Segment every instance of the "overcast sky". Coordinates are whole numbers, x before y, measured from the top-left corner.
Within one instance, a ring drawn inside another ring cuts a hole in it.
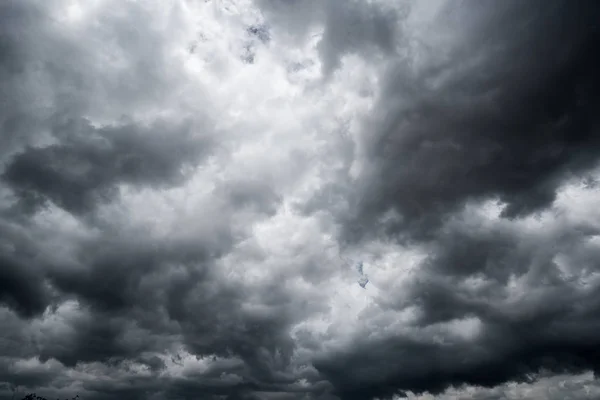
[[[34,391],[51,399],[79,394],[82,400],[283,400],[464,399],[600,399],[600,305],[600,3],[595,0],[414,0],[0,0],[0,400]]]

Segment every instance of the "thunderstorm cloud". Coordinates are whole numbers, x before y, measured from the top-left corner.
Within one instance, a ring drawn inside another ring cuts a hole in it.
[[[600,41],[600,3],[594,0],[426,0],[3,0],[0,9],[0,400],[16,399],[32,392],[50,398],[80,396],[81,400],[246,399],[286,400],[465,399],[587,399],[600,397]]]

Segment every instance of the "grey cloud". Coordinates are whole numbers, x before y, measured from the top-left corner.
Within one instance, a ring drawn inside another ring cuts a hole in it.
[[[436,397],[442,400],[457,399],[455,398],[474,400],[497,400],[504,399],[508,400],[519,399],[537,399],[541,398],[554,400],[563,398],[580,399],[593,398],[598,392],[598,383],[591,374],[571,375],[559,375],[541,374],[539,381],[532,383],[520,383],[512,382],[492,388],[485,388],[474,386],[464,386],[449,390],[443,394]]]
[[[247,33],[251,36],[258,38],[262,43],[268,43],[271,39],[269,30],[267,26],[260,24],[258,25],[252,25],[247,28]]]
[[[343,57],[348,54],[359,54],[364,57],[377,56],[376,50],[388,55],[395,53],[402,19],[406,16],[406,6],[402,12],[392,8],[387,9],[374,2],[349,1],[343,3],[329,0],[320,2],[311,1],[299,2],[276,0],[256,0],[258,4],[266,15],[269,22],[279,28],[281,34],[286,33],[293,36],[294,40],[305,39],[312,29],[322,31],[318,46],[323,71],[326,77],[340,67],[340,63]]]
[[[0,9],[2,24],[0,52],[0,90],[3,100],[0,115],[0,155],[3,159],[29,145],[37,146],[47,141],[46,134],[59,119],[78,121],[82,118],[105,120],[115,115],[129,117],[131,122],[138,122],[133,113],[158,107],[166,108],[169,101],[173,100],[170,94],[184,83],[180,78],[181,70],[169,68],[168,43],[157,21],[142,4],[127,3],[122,5],[119,12],[102,12],[96,24],[86,24],[73,32],[67,30],[56,11],[57,6],[66,6],[62,1],[25,0],[4,2]],[[126,16],[136,21],[122,20]]]
[[[257,46],[262,45],[268,45],[271,39],[271,35],[268,26],[262,24],[257,25],[252,25],[247,28],[246,32],[250,40],[248,40],[244,48],[243,60],[250,64],[254,63],[256,55],[256,50]]]
[[[22,315],[28,317],[43,312],[48,301],[46,291],[40,278],[35,274],[29,270],[28,266],[18,260],[12,259],[7,256],[2,256],[0,259],[0,283],[0,302],[6,304],[15,309]]]
[[[14,188],[24,206],[31,208],[49,200],[68,211],[79,214],[89,211],[97,204],[109,201],[115,196],[118,183],[127,183],[138,186],[166,186],[181,183],[185,176],[184,168],[195,166],[202,154],[208,154],[210,143],[193,136],[193,128],[184,122],[182,127],[168,125],[158,122],[149,128],[139,127],[134,124],[94,129],[86,120],[74,121],[70,120],[53,127],[59,143],[39,148],[30,147],[14,156],[9,162],[3,175],[4,180]]]
[[[5,399],[13,398],[12,389],[15,388],[15,394],[19,393],[18,390],[19,386],[39,387],[43,387],[50,384],[58,378],[60,377],[60,367],[55,364],[51,366],[46,365],[38,366],[31,368],[24,368],[20,370],[11,369],[9,361],[4,359],[0,361],[0,379],[5,382],[9,382],[13,385],[3,395],[0,391],[0,398]]]
[[[131,360],[148,366],[155,376],[162,370],[161,362],[151,361],[149,354],[174,352],[180,344],[193,355],[208,357],[238,358],[240,362],[205,371],[183,381],[162,381],[160,385],[143,380],[137,384],[121,382],[118,373],[114,384],[89,383],[84,386],[88,397],[101,399],[113,396],[143,396],[146,391],[178,398],[195,398],[198,392],[206,393],[207,398],[218,395],[250,394],[257,390],[286,392],[296,379],[289,367],[294,345],[287,332],[290,323],[300,317],[288,294],[280,287],[264,288],[257,301],[260,308],[268,307],[268,312],[245,310],[244,305],[250,295],[243,286],[226,282],[216,268],[214,256],[206,253],[199,247],[189,248],[177,243],[161,244],[142,237],[137,242],[115,239],[81,244],[74,265],[50,265],[45,268],[46,282],[65,299],[77,299],[79,305],[68,313],[63,312],[64,323],[58,321],[55,329],[51,323],[35,335],[35,328],[27,324],[14,326],[20,350],[15,356],[37,355],[42,363],[56,360],[67,368],[77,368],[90,363],[103,363],[109,368],[118,368],[121,363]],[[28,380],[23,376],[22,381],[30,387],[52,384],[57,378],[47,377],[52,382]],[[230,382],[222,374],[234,374],[240,378]],[[51,303],[39,303],[42,311]],[[40,296],[34,289],[29,296]],[[27,342],[30,350],[25,352]]]
[[[203,163],[218,145],[211,117],[201,114],[165,118],[153,116],[154,110],[171,104],[182,85],[177,68],[167,68],[166,38],[142,5],[124,4],[119,13],[100,15],[100,24],[84,26],[80,38],[71,37],[50,14],[57,2],[32,1],[2,3],[0,10],[2,25],[0,65],[2,94],[13,99],[0,113],[2,133],[2,190],[16,194],[16,207],[3,197],[0,243],[0,299],[6,329],[2,333],[2,368],[0,380],[28,387],[45,389],[48,395],[74,394],[67,371],[83,368],[100,377],[103,367],[115,375],[104,381],[84,380],[81,390],[90,398],[197,398],[200,392],[207,398],[252,398],[257,390],[286,392],[294,380],[288,369],[294,345],[286,331],[297,316],[287,293],[281,288],[252,289],[259,307],[270,307],[270,313],[255,313],[242,308],[251,293],[240,283],[229,283],[216,264],[244,237],[246,226],[232,228],[234,213],[272,215],[281,200],[276,188],[259,181],[220,182],[211,193],[203,215],[168,238],[156,238],[151,232],[129,229],[124,221],[107,219],[97,211],[100,205],[119,205],[119,185],[158,190],[181,186],[195,167]],[[216,356],[241,360],[235,365],[227,365],[180,379],[159,379],[165,363],[155,356],[175,353],[180,345],[193,355],[208,357]],[[57,229],[52,240],[38,234],[40,218],[52,204],[77,221],[90,236],[72,237]],[[14,365],[35,356],[45,365],[57,366],[52,371],[32,369],[15,376]],[[131,378],[124,367],[130,360],[149,367],[151,378]],[[267,30],[260,28],[248,32],[266,42]],[[122,60],[121,69],[108,62],[107,54]],[[72,310],[61,309],[65,302],[74,301]],[[212,229],[193,226],[209,221]],[[240,379],[227,379],[227,373]]]
[[[364,51],[374,48],[392,55],[396,49],[398,32],[400,26],[400,16],[393,10],[385,10],[373,3],[363,2],[349,2],[340,8],[338,3],[329,1],[325,3],[326,12],[325,29],[323,36],[319,44],[319,50],[324,71],[328,73],[338,68],[343,55],[349,53],[359,53],[363,56],[369,57],[369,53]]]
[[[93,320],[86,322],[87,318],[73,326],[76,337],[67,339],[59,348],[51,347],[41,349],[42,356],[56,358],[68,366],[78,362],[130,358],[143,352],[158,351],[169,347],[170,337],[178,335],[183,338],[183,344],[195,355],[240,356],[248,366],[243,372],[244,377],[269,381],[277,378],[271,374],[288,362],[291,343],[285,334],[285,328],[289,323],[285,306],[287,296],[279,290],[271,291],[272,300],[265,298],[265,305],[272,301],[272,313],[265,315],[254,315],[241,309],[245,295],[243,287],[228,285],[215,268],[214,259],[218,254],[206,253],[201,246],[189,247],[177,243],[163,244],[153,243],[147,239],[138,243],[110,241],[104,243],[92,242],[96,249],[82,248],[81,265],[76,265],[71,269],[56,268],[51,275],[52,282],[66,295],[72,294],[92,307]],[[135,331],[137,337],[132,343],[122,336]],[[136,321],[137,330],[126,321]],[[99,343],[92,347],[88,343]],[[52,340],[48,345],[54,347]]]
[[[368,166],[358,184],[360,188],[355,200],[357,216],[347,223],[349,240],[372,227],[380,215],[393,208],[404,218],[399,227],[391,227],[405,237],[412,230],[414,235],[423,235],[445,215],[459,209],[468,201],[474,199],[497,198],[508,203],[503,215],[510,217],[528,214],[553,204],[556,189],[565,179],[594,166],[598,158],[598,123],[595,111],[599,103],[597,69],[600,62],[595,51],[599,42],[598,30],[594,26],[599,11],[594,3],[586,2],[573,6],[569,3],[559,1],[540,4],[507,2],[501,8],[489,7],[482,11],[486,25],[482,27],[467,24],[466,40],[446,50],[449,56],[413,73],[404,60],[393,63],[381,85],[382,92],[373,119],[379,123],[363,137]]]
[[[599,233],[594,220],[581,225],[567,221],[553,231],[531,234],[517,230],[523,216],[551,208],[560,183],[583,174],[598,161],[598,117],[598,8],[594,2],[483,2],[454,10],[451,1],[439,16],[439,32],[452,36],[441,48],[435,35],[422,34],[423,66],[413,70],[410,35],[405,25],[410,7],[392,10],[377,2],[256,0],[265,16],[265,25],[251,25],[246,32],[255,45],[268,46],[280,40],[298,44],[315,31],[322,33],[317,50],[326,76],[343,67],[342,60],[349,53],[367,59],[380,75],[378,96],[358,143],[339,143],[342,165],[311,199],[291,205],[305,217],[310,215],[340,227],[340,248],[350,249],[374,237],[426,249],[429,254],[398,292],[382,294],[373,300],[382,312],[416,310],[413,322],[398,332],[376,323],[367,326],[380,332],[359,331],[347,345],[325,349],[320,340],[337,338],[301,330],[295,337],[290,330],[305,319],[328,310],[328,281],[335,274],[320,250],[295,244],[286,260],[276,259],[252,239],[255,221],[277,215],[285,199],[275,181],[244,177],[197,183],[207,196],[201,201],[195,193],[183,193],[191,210],[153,230],[100,212],[103,206],[120,206],[119,187],[157,191],[176,188],[187,182],[189,170],[207,166],[222,148],[207,99],[206,111],[194,116],[179,97],[186,85],[180,66],[171,66],[167,36],[141,3],[126,3],[118,14],[105,13],[73,35],[54,21],[50,12],[59,2],[27,0],[0,4],[0,94],[13,100],[0,107],[0,196],[0,382],[11,382],[54,397],[79,393],[87,399],[358,399],[387,398],[404,391],[441,393],[453,386],[471,385],[491,388],[478,395],[503,398],[499,388],[512,380],[534,385],[541,373],[599,371],[597,248],[590,240]],[[468,214],[464,205],[495,198],[507,205],[500,221],[489,226]],[[284,267],[258,283],[233,276],[251,264],[285,263]],[[454,336],[445,325],[470,318],[478,321],[478,333]],[[162,118],[155,113],[175,103],[182,115]],[[187,355],[206,361],[201,368],[184,368]],[[354,160],[366,166],[355,181],[348,171]],[[65,227],[41,227],[54,224],[56,209],[65,215]],[[309,289],[302,293],[287,280],[294,274]],[[560,255],[569,265],[571,276],[565,277],[555,257]],[[368,295],[379,283],[369,269]],[[510,282],[519,279],[522,293],[515,294]],[[0,398],[11,398],[9,390],[0,389]],[[107,63],[114,55],[121,63]],[[392,211],[400,218],[384,218]]]
[[[457,227],[453,218],[472,202],[497,199],[506,205],[501,217],[516,221],[535,212],[550,210],[559,187],[565,182],[584,175],[598,163],[598,77],[600,38],[596,24],[600,9],[592,2],[573,4],[559,1],[526,3],[507,2],[497,7],[491,3],[474,10],[464,8],[451,30],[465,32],[456,46],[444,50],[445,57],[425,51],[432,63],[415,71],[403,57],[390,62],[369,128],[361,137],[366,167],[353,189],[346,189],[351,212],[337,218],[343,225],[342,239],[349,245],[379,237],[406,245],[417,243],[426,246],[429,254],[395,300],[388,298],[385,305],[401,310],[416,306],[415,334],[401,333],[382,339],[361,339],[341,351],[318,357],[314,365],[334,386],[341,399],[387,398],[404,391],[441,393],[451,386],[471,385],[493,387],[508,381],[531,381],[544,369],[554,373],[599,371],[598,343],[594,335],[598,322],[594,312],[598,304],[595,286],[585,287],[579,280],[591,279],[598,267],[590,255],[596,252],[582,245],[598,233],[593,221],[587,226],[564,226],[557,236],[534,239],[512,231],[477,228],[477,224]],[[437,325],[475,317],[481,326],[474,339],[454,339],[447,333],[432,333]],[[553,257],[567,253],[574,277],[563,277]],[[522,296],[511,299],[508,293],[511,278],[525,281]],[[321,199],[313,199],[307,211],[325,209],[337,216],[337,211]],[[475,289],[469,286],[469,279],[479,279],[483,285]],[[401,218],[384,220],[391,209]],[[439,20],[447,24],[446,12]]]
[[[30,317],[42,313],[53,297],[44,282],[44,269],[47,265],[46,261],[42,259],[36,251],[36,246],[33,240],[25,233],[17,227],[3,221],[0,225],[0,260],[1,267],[0,272],[0,304],[8,305],[24,317]]]
[[[256,2],[271,23],[276,24],[282,34],[288,33],[292,36],[296,36],[301,39],[304,39],[310,28],[322,18],[323,14],[323,8],[320,2],[312,0],[304,2],[299,2],[283,0],[257,0]],[[286,29],[280,29],[285,26],[289,27]]]
[[[524,326],[488,333],[486,339],[472,343],[449,342],[436,344],[422,339],[395,338],[383,341],[357,343],[353,351],[334,355],[315,364],[321,373],[335,385],[339,396],[347,399],[387,398],[407,390],[418,392],[432,392],[438,394],[452,385],[472,384],[478,386],[495,386],[508,381],[532,382],[541,366],[555,373],[578,372],[598,368],[597,341],[588,336],[584,342],[580,338],[567,340],[568,334],[559,339],[551,338],[549,334],[538,336],[544,331],[536,329],[528,332]],[[354,365],[350,370],[344,365]],[[586,328],[593,330],[593,325]]]
[[[584,243],[599,233],[588,226],[566,225],[548,236],[531,236],[514,232],[490,229],[484,225],[478,228],[465,224],[447,223],[433,242],[432,255],[425,259],[405,285],[401,294],[387,298],[385,306],[400,310],[417,307],[412,331],[376,340],[361,340],[339,353],[325,356],[314,364],[335,386],[342,398],[363,398],[386,397],[403,391],[441,393],[449,387],[467,384],[476,386],[493,387],[508,381],[532,382],[540,371],[564,373],[598,372],[600,365],[595,332],[600,322],[595,314],[598,306],[597,283],[592,283],[598,271],[598,263],[585,256],[598,250]],[[470,318],[479,321],[474,338],[462,339],[448,334],[440,324],[462,321]],[[564,276],[554,261],[558,254],[567,254],[569,258],[590,260],[584,263],[566,261],[571,276]],[[509,279],[518,279],[520,287],[511,289]],[[480,280],[478,284],[471,283],[470,279]]]
[[[243,285],[231,283],[219,272],[216,261],[232,249],[234,237],[211,232],[216,238],[196,236],[192,242],[187,237],[158,241],[150,235],[118,230],[118,225],[113,229],[104,225],[101,236],[78,240],[65,263],[32,259],[30,268],[35,270],[28,276],[22,276],[23,284],[39,286],[25,292],[15,292],[18,286],[8,285],[4,301],[27,317],[38,315],[50,306],[50,314],[60,300],[77,299],[79,306],[63,321],[66,326],[55,332],[51,327],[43,329],[41,335],[32,337],[26,324],[17,329],[21,351],[16,356],[37,355],[42,362],[58,361],[66,368],[76,368],[86,364],[99,362],[116,369],[120,363],[130,360],[149,366],[156,376],[161,370],[161,365],[148,360],[149,354],[171,352],[180,344],[193,355],[240,358],[240,364],[225,366],[219,371],[210,370],[183,381],[163,381],[160,386],[146,382],[119,388],[120,383],[98,385],[90,383],[85,389],[92,398],[110,398],[114,396],[144,396],[145,391],[181,398],[195,398],[198,391],[206,393],[208,399],[218,395],[250,394],[256,390],[277,390],[285,392],[295,380],[293,372],[287,372],[294,345],[287,332],[290,324],[300,316],[288,293],[281,287],[267,287],[254,293],[258,308],[268,308],[268,312],[244,310],[244,306],[251,293]],[[239,186],[231,193],[227,191],[216,192],[226,205],[231,200],[237,210],[239,199],[249,199],[254,190],[269,192],[258,183],[256,188]],[[221,377],[222,373],[237,374],[239,381],[229,382]],[[42,244],[30,244],[33,254],[43,250]],[[229,215],[212,215],[213,220],[221,217],[226,227]],[[42,288],[52,289],[53,296],[44,297]],[[44,383],[22,378],[32,387]],[[221,210],[227,214],[234,212],[226,207]],[[13,270],[22,275],[29,270]],[[10,302],[9,295],[20,295]],[[24,354],[27,342],[30,349]]]
[[[246,209],[251,209],[269,215],[273,215],[281,201],[281,197],[272,186],[266,182],[259,181],[255,179],[248,179],[236,181],[230,179],[219,184],[216,189],[217,196],[227,198],[230,206],[237,210]]]

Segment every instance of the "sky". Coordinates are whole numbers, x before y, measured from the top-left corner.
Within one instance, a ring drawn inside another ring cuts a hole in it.
[[[0,11],[0,400],[15,399],[32,391],[49,398],[79,395],[82,400],[385,400],[600,399],[600,190],[600,3],[594,0],[425,0],[3,0]]]

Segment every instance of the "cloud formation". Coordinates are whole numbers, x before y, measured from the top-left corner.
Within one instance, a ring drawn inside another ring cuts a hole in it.
[[[49,398],[79,395],[84,399],[418,399],[589,398],[600,390],[598,383],[600,214],[598,210],[600,72],[600,7],[593,1],[467,2],[440,0],[424,2],[354,1],[213,0],[209,1],[23,0],[0,4],[0,327],[0,400],[34,391]]]

